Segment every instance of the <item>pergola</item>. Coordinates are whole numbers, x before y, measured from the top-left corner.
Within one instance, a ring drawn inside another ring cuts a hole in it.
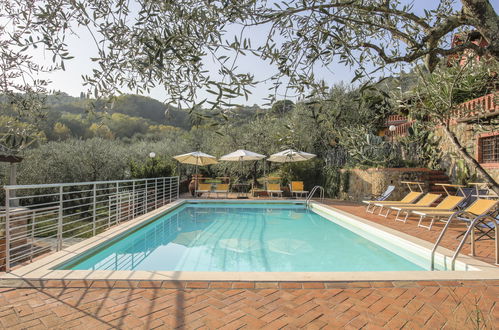
[[[12,155],[8,155],[0,154],[0,162],[17,163],[21,162],[23,158],[18,156]]]
[[[0,162],[5,162],[10,163],[9,185],[16,185],[17,167],[17,163],[21,162],[24,158],[18,155],[17,155],[15,151],[5,146],[0,144]],[[17,205],[12,205],[15,206]]]

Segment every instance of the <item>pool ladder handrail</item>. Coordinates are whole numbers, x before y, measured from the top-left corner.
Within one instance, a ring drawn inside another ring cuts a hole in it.
[[[313,187],[306,199],[306,205],[308,206],[310,202],[317,190],[321,191],[319,196],[322,203],[324,200],[324,188],[321,186],[317,185]]]
[[[499,264],[499,225],[496,219],[489,214],[485,214],[477,216],[465,211],[457,211],[449,217],[446,224],[442,230],[431,252],[431,270],[434,271],[434,261],[436,250],[449,226],[452,220],[461,215],[468,214],[475,217],[471,222],[467,230],[463,235],[461,241],[455,251],[451,261],[451,270],[455,270],[455,261],[465,242],[469,234],[471,233],[471,255],[474,256],[475,252],[475,246],[474,229],[477,224],[482,221],[486,218],[490,218],[495,226],[495,233],[496,237],[495,241],[496,245],[496,264]]]

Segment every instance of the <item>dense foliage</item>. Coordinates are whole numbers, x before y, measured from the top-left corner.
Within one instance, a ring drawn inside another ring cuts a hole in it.
[[[19,170],[18,183],[47,183],[135,178],[178,174],[184,176],[194,171],[193,166],[177,164],[171,156],[196,150],[219,156],[242,148],[269,155],[287,148],[292,148],[318,154],[318,158],[303,163],[281,164],[257,162],[223,162],[200,170],[207,176],[231,176],[233,180],[254,181],[265,174],[282,177],[283,185],[294,179],[304,180],[307,186],[318,184],[330,186],[328,194],[339,195],[339,168],[346,166],[368,166],[393,165],[385,159],[377,162],[375,158],[362,162],[355,157],[359,147],[348,142],[360,135],[374,136],[382,128],[384,117],[391,111],[384,92],[371,91],[364,93],[339,84],[330,90],[327,98],[293,104],[289,99],[278,102],[268,109],[253,108],[238,108],[226,113],[227,120],[207,115],[196,125],[164,117],[163,121],[154,121],[158,111],[164,116],[165,107],[158,107],[155,100],[126,95],[126,102],[117,102],[109,116],[97,118],[83,108],[88,99],[77,99],[62,95],[59,103],[54,95],[48,98],[47,119],[41,126],[42,133],[49,142],[27,149]],[[151,151],[158,156],[151,160],[148,156]]]

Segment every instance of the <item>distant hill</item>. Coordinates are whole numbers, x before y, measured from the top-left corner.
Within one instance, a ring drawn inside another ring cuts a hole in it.
[[[180,110],[170,105],[166,105],[152,98],[138,95],[123,95],[116,98],[112,104],[107,104],[106,111],[94,110],[102,108],[104,104],[97,104],[95,99],[88,98],[82,93],[80,97],[74,97],[62,92],[47,95],[46,102],[46,116],[43,121],[38,123],[48,140],[62,140],[70,138],[89,138],[93,137],[114,138],[131,138],[137,136],[156,136],[177,130],[189,130],[195,125],[211,124],[224,121],[224,117],[230,120],[237,125],[242,124],[254,118],[263,111],[258,106],[246,107],[239,107],[226,111],[221,117],[219,111],[212,111],[201,109],[191,113],[186,110]],[[5,101],[5,97],[0,96],[1,110],[1,115],[7,118],[16,115],[9,110],[9,105]]]

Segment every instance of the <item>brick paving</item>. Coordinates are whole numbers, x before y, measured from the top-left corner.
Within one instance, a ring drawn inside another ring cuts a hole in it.
[[[123,287],[123,283],[112,288],[83,287],[7,288],[0,289],[0,326],[10,329],[45,328],[92,328],[96,329],[127,328],[183,328],[190,329],[207,328],[236,329],[240,328],[257,329],[303,328],[312,329],[406,328],[493,329],[499,322],[499,281],[478,281],[468,282],[446,281],[441,282],[430,281],[426,282],[402,282],[322,283],[314,288],[306,288],[305,283],[265,283],[266,288],[258,288],[258,283],[247,282],[251,288],[237,289],[237,282],[198,282],[192,289],[188,282],[174,288],[168,288],[173,282],[165,282],[162,287],[150,287],[146,281],[143,285],[135,283],[133,288]]]
[[[117,329],[136,328],[237,329],[241,328],[290,329],[300,328],[315,329],[374,329],[378,328],[403,329],[495,329],[499,323],[499,279],[484,281],[428,281],[326,282],[184,282],[162,281],[0,281],[0,326],[7,329],[50,328]],[[430,231],[417,227],[413,219],[406,224],[366,213],[360,204],[327,201],[336,207],[384,225],[433,242],[439,232],[440,224]],[[477,251],[480,259],[490,262],[493,255],[492,240],[479,241]],[[455,236],[463,230],[459,227],[451,228],[451,235],[443,241],[445,247],[452,248],[457,244]]]

